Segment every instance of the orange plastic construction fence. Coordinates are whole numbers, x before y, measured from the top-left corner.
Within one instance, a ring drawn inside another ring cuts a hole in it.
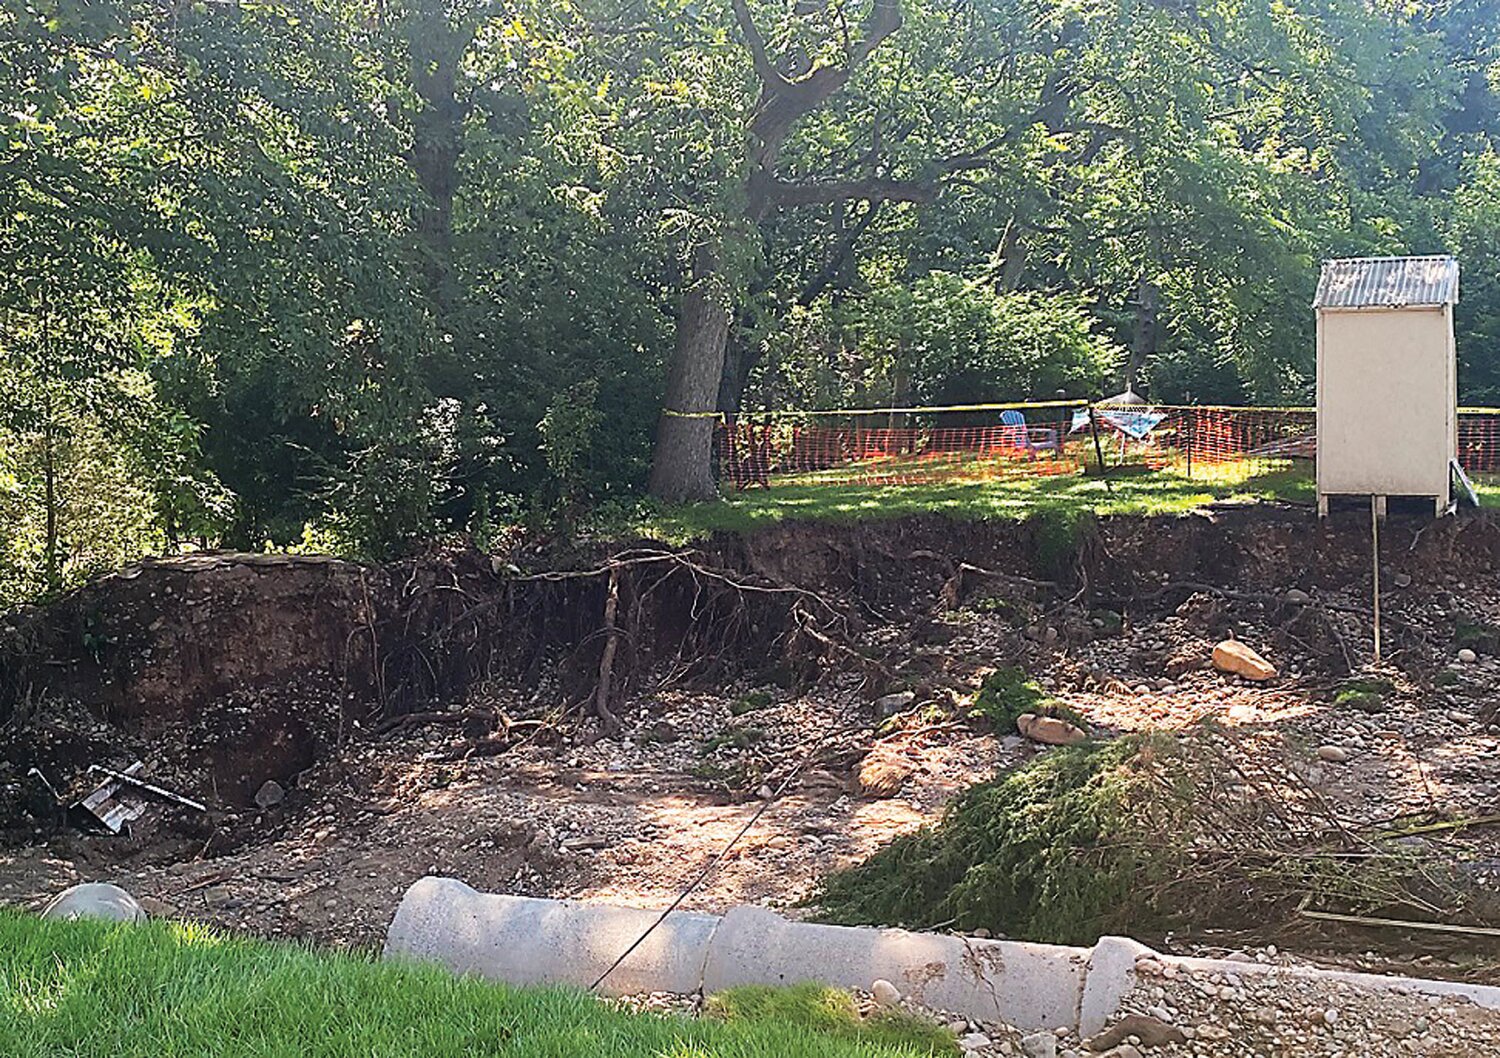
[[[848,484],[893,485],[975,481],[1079,473],[1097,465],[1101,457],[1107,466],[1170,467],[1189,476],[1234,463],[1245,473],[1312,474],[1316,452],[1316,415],[1310,407],[1247,407],[1052,402],[1029,404],[816,412],[757,412],[724,417],[717,430],[715,446],[721,484],[732,489],[785,485]],[[1459,415],[1459,461],[1472,475],[1500,474],[1500,410],[1471,408]]]

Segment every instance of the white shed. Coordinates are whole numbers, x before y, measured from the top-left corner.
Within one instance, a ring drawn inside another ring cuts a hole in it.
[[[1319,514],[1326,514],[1330,495],[1373,496],[1382,515],[1386,496],[1431,498],[1439,515],[1447,508],[1450,495],[1450,467],[1457,454],[1457,396],[1453,312],[1458,296],[1458,261],[1445,256],[1327,260],[1323,265],[1314,303],[1317,326],[1317,485]]]

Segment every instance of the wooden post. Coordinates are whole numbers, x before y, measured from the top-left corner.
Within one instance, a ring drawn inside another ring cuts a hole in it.
[[[1186,440],[1186,476],[1190,481],[1192,477],[1192,467],[1193,445],[1196,423],[1196,408],[1187,410]]]

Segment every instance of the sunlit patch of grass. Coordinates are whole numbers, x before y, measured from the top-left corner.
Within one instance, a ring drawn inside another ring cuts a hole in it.
[[[1214,502],[1313,501],[1316,493],[1309,466],[1238,462],[1194,466],[1190,476],[1184,466],[1151,471],[1116,469],[1107,480],[1096,473],[1043,474],[986,481],[954,481],[913,485],[783,484],[746,490],[714,502],[661,508],[641,514],[632,528],[670,542],[681,542],[719,531],[744,532],[792,521],[848,522],[935,514],[960,520],[1019,519],[1040,514],[1073,519],[1080,515],[1176,515]],[[1491,495],[1500,505],[1500,490]]]
[[[0,1054],[8,1058],[260,1058],[274,1054],[310,1058],[553,1058],[594,1055],[615,1058],[923,1058],[946,1052],[915,1036],[885,1036],[769,1019],[752,1013],[729,1020],[695,1019],[626,1012],[582,992],[559,989],[514,989],[458,977],[431,967],[376,962],[360,956],[321,954],[296,946],[272,945],[169,922],[128,926],[89,922],[53,922],[0,910]]]
[[[705,1004],[709,1016],[732,1022],[767,1022],[798,1026],[837,1037],[911,1047],[919,1053],[934,1055],[958,1055],[960,1051],[953,1034],[943,1027],[900,1009],[877,1010],[863,1017],[850,993],[815,983],[801,983],[788,987],[744,986],[711,995]]]

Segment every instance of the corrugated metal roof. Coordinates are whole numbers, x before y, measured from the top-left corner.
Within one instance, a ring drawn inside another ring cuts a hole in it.
[[[1336,259],[1324,261],[1314,302],[1314,308],[1434,306],[1454,304],[1458,301],[1459,262],[1449,254],[1428,256]]]

